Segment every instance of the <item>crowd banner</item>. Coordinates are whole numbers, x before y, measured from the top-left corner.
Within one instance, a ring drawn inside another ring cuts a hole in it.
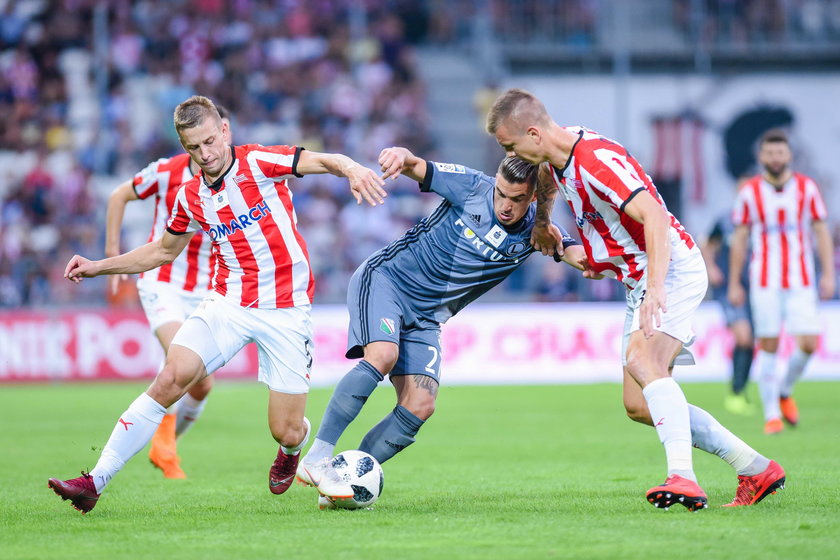
[[[625,306],[619,303],[523,303],[519,304],[474,304],[452,319],[442,328],[442,359],[441,376],[443,384],[495,384],[621,382],[620,350]],[[67,381],[136,380],[153,378],[163,361],[162,352],[141,311],[95,310],[67,310],[49,311],[0,311],[0,383]],[[730,357],[733,343],[718,306],[712,302],[702,304],[695,318],[696,342],[690,347],[698,364],[674,369],[679,381],[715,381],[727,379],[730,373]],[[345,306],[314,305],[315,346],[312,379],[313,386],[332,386],[353,364],[344,358],[348,320]],[[840,379],[840,301],[821,304],[822,333],[819,347],[806,372],[806,379]],[[257,351],[252,344],[216,373],[219,379],[257,379]],[[793,339],[783,335],[780,356],[788,356],[794,345]]]

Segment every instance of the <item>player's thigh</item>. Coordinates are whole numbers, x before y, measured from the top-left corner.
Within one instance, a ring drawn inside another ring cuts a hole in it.
[[[427,419],[434,413],[436,400],[439,390],[439,383],[433,378],[427,375],[413,374],[411,375],[392,375],[391,379],[397,394],[398,403],[423,420]]]
[[[637,330],[631,333],[628,344],[625,370],[643,387],[656,380],[670,375],[670,370],[679,355],[687,353],[683,348],[683,342],[664,332],[655,331],[650,338],[646,338],[641,330]]]
[[[346,358],[362,358],[365,354],[365,348],[372,343],[385,342],[399,345],[403,322],[402,295],[390,281],[382,275],[363,265],[354,273],[348,288],[347,304],[350,318]],[[372,364],[383,373],[387,374],[394,364]],[[385,372],[379,367],[386,368]]]
[[[754,327],[754,336],[757,338],[777,338],[780,334],[783,320],[784,298],[783,291],[769,288],[757,288],[753,287],[750,292],[750,303]]]
[[[251,332],[252,340],[257,344],[259,363],[259,380],[264,383],[273,391],[289,394],[307,394],[309,390],[314,348],[310,305],[277,309],[251,309],[247,310],[253,323]]]
[[[268,415],[269,428],[273,436],[281,441],[285,446],[296,446],[305,436],[305,426],[303,421],[307,397],[307,393],[297,394],[292,394],[269,390]]]
[[[193,350],[184,346],[174,344],[167,355],[165,364],[146,392],[154,399],[165,406],[169,406],[173,404],[192,386],[208,374],[201,356]]]
[[[784,320],[786,332],[792,335],[801,336],[815,336],[820,333],[821,327],[818,309],[819,300],[816,289],[800,288],[789,290],[785,299]]]
[[[399,347],[399,357],[395,366],[391,373],[392,377],[400,375],[421,375],[429,377],[440,383],[440,369],[442,360],[439,325],[429,325],[424,327],[416,327],[403,332]]]
[[[246,310],[217,294],[209,294],[195,312],[185,321],[170,344],[170,354],[176,345],[188,348],[201,357],[207,373],[211,374],[226,363],[251,340],[252,328],[248,323]]]

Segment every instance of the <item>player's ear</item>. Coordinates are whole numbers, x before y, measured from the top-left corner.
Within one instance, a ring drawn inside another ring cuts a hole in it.
[[[532,126],[527,129],[526,134],[533,140],[535,144],[539,144],[541,137],[541,131],[537,126]]]

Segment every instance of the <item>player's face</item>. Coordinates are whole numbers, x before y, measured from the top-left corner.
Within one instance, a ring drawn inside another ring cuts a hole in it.
[[[181,130],[180,139],[184,148],[195,162],[208,177],[216,178],[226,169],[230,162],[229,128],[226,122],[217,122],[211,118],[206,118],[197,126]]]
[[[539,144],[536,141],[537,138],[531,132],[537,130],[533,127],[521,134],[517,134],[512,126],[506,122],[497,128],[495,135],[497,141],[505,152],[507,156],[515,156],[529,163],[534,164],[542,163],[545,159],[542,155]]]
[[[521,220],[528,210],[529,205],[535,198],[535,189],[531,188],[525,183],[511,183],[505,180],[501,175],[497,174],[494,192],[494,212],[498,221],[505,226],[509,226],[514,224]]]
[[[780,177],[788,168],[792,160],[792,153],[787,143],[783,142],[765,142],[761,147],[759,153],[759,162],[768,174],[775,177]]]

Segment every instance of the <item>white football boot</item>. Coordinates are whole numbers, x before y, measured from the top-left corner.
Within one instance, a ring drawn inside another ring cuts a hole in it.
[[[325,458],[313,464],[302,460],[296,472],[296,479],[298,483],[307,486],[314,486],[322,496],[333,499],[346,499],[354,497],[354,492],[350,484],[341,477],[333,467],[331,458]]]

